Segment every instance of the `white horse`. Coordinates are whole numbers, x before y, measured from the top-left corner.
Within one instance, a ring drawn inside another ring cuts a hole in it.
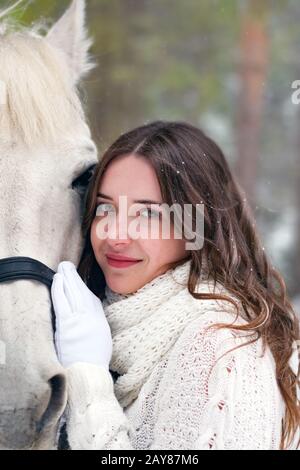
[[[11,8],[0,14],[0,186],[1,190],[0,209],[0,259],[19,256],[30,257],[40,261],[55,271],[60,260],[68,260],[78,264],[83,245],[80,224],[82,204],[78,177],[98,161],[96,148],[86,121],[76,86],[80,80],[92,67],[88,52],[91,43],[85,28],[85,0],[74,0],[62,17],[43,35],[37,28],[27,29],[14,25],[6,19]],[[34,280],[19,280],[0,283],[0,449],[56,449],[58,424],[67,403],[65,372],[59,363],[55,352],[51,319],[51,300],[49,290],[46,286]]]

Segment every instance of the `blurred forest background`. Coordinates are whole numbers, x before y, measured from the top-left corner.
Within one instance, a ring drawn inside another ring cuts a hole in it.
[[[283,273],[296,308],[300,313],[300,105],[292,102],[293,82],[300,79],[300,0],[87,0],[87,23],[94,42],[92,53],[98,65],[85,82],[82,92],[94,137],[99,147],[99,155],[120,134],[142,123],[157,119],[186,120],[204,129],[222,148],[246,193],[254,212],[265,248],[275,266]],[[54,20],[67,8],[71,0],[33,0],[19,18],[26,25],[45,17]],[[0,8],[13,3],[6,0],[0,0]]]

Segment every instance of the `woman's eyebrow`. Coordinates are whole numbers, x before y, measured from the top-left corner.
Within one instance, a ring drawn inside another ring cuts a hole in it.
[[[97,197],[101,197],[105,199],[114,200],[112,198],[100,192],[97,194]]]
[[[132,201],[135,203],[146,204],[155,204],[159,205],[163,203],[161,202],[160,202],[148,199],[139,199],[141,200],[136,200]],[[97,197],[99,197],[110,200],[112,200],[114,199],[107,195],[106,195],[103,193],[99,192],[97,195]]]

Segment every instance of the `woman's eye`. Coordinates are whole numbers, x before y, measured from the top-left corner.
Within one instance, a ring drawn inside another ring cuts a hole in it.
[[[146,208],[139,211],[141,216],[144,218],[152,218],[150,219],[157,218],[157,220],[160,216],[161,215],[159,211],[156,211],[150,208]]]
[[[115,209],[113,205],[111,204],[105,203],[101,203],[96,206],[96,213],[95,215],[99,217],[99,216],[103,216],[107,214],[108,213],[114,213],[115,211]]]

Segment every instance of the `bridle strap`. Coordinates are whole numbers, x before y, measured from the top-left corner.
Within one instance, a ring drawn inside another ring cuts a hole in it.
[[[49,288],[51,288],[52,283],[55,272],[39,261],[31,258],[25,257],[12,257],[8,258],[0,259],[0,283],[3,282],[12,281],[22,279],[29,279],[36,280],[44,284]]]
[[[19,280],[35,280],[40,282],[47,286],[50,291],[55,272],[51,269],[39,261],[28,257],[10,257],[6,258],[0,259],[0,283]],[[52,312],[52,323],[53,329],[55,332],[55,315],[53,307],[52,300],[51,299]]]

